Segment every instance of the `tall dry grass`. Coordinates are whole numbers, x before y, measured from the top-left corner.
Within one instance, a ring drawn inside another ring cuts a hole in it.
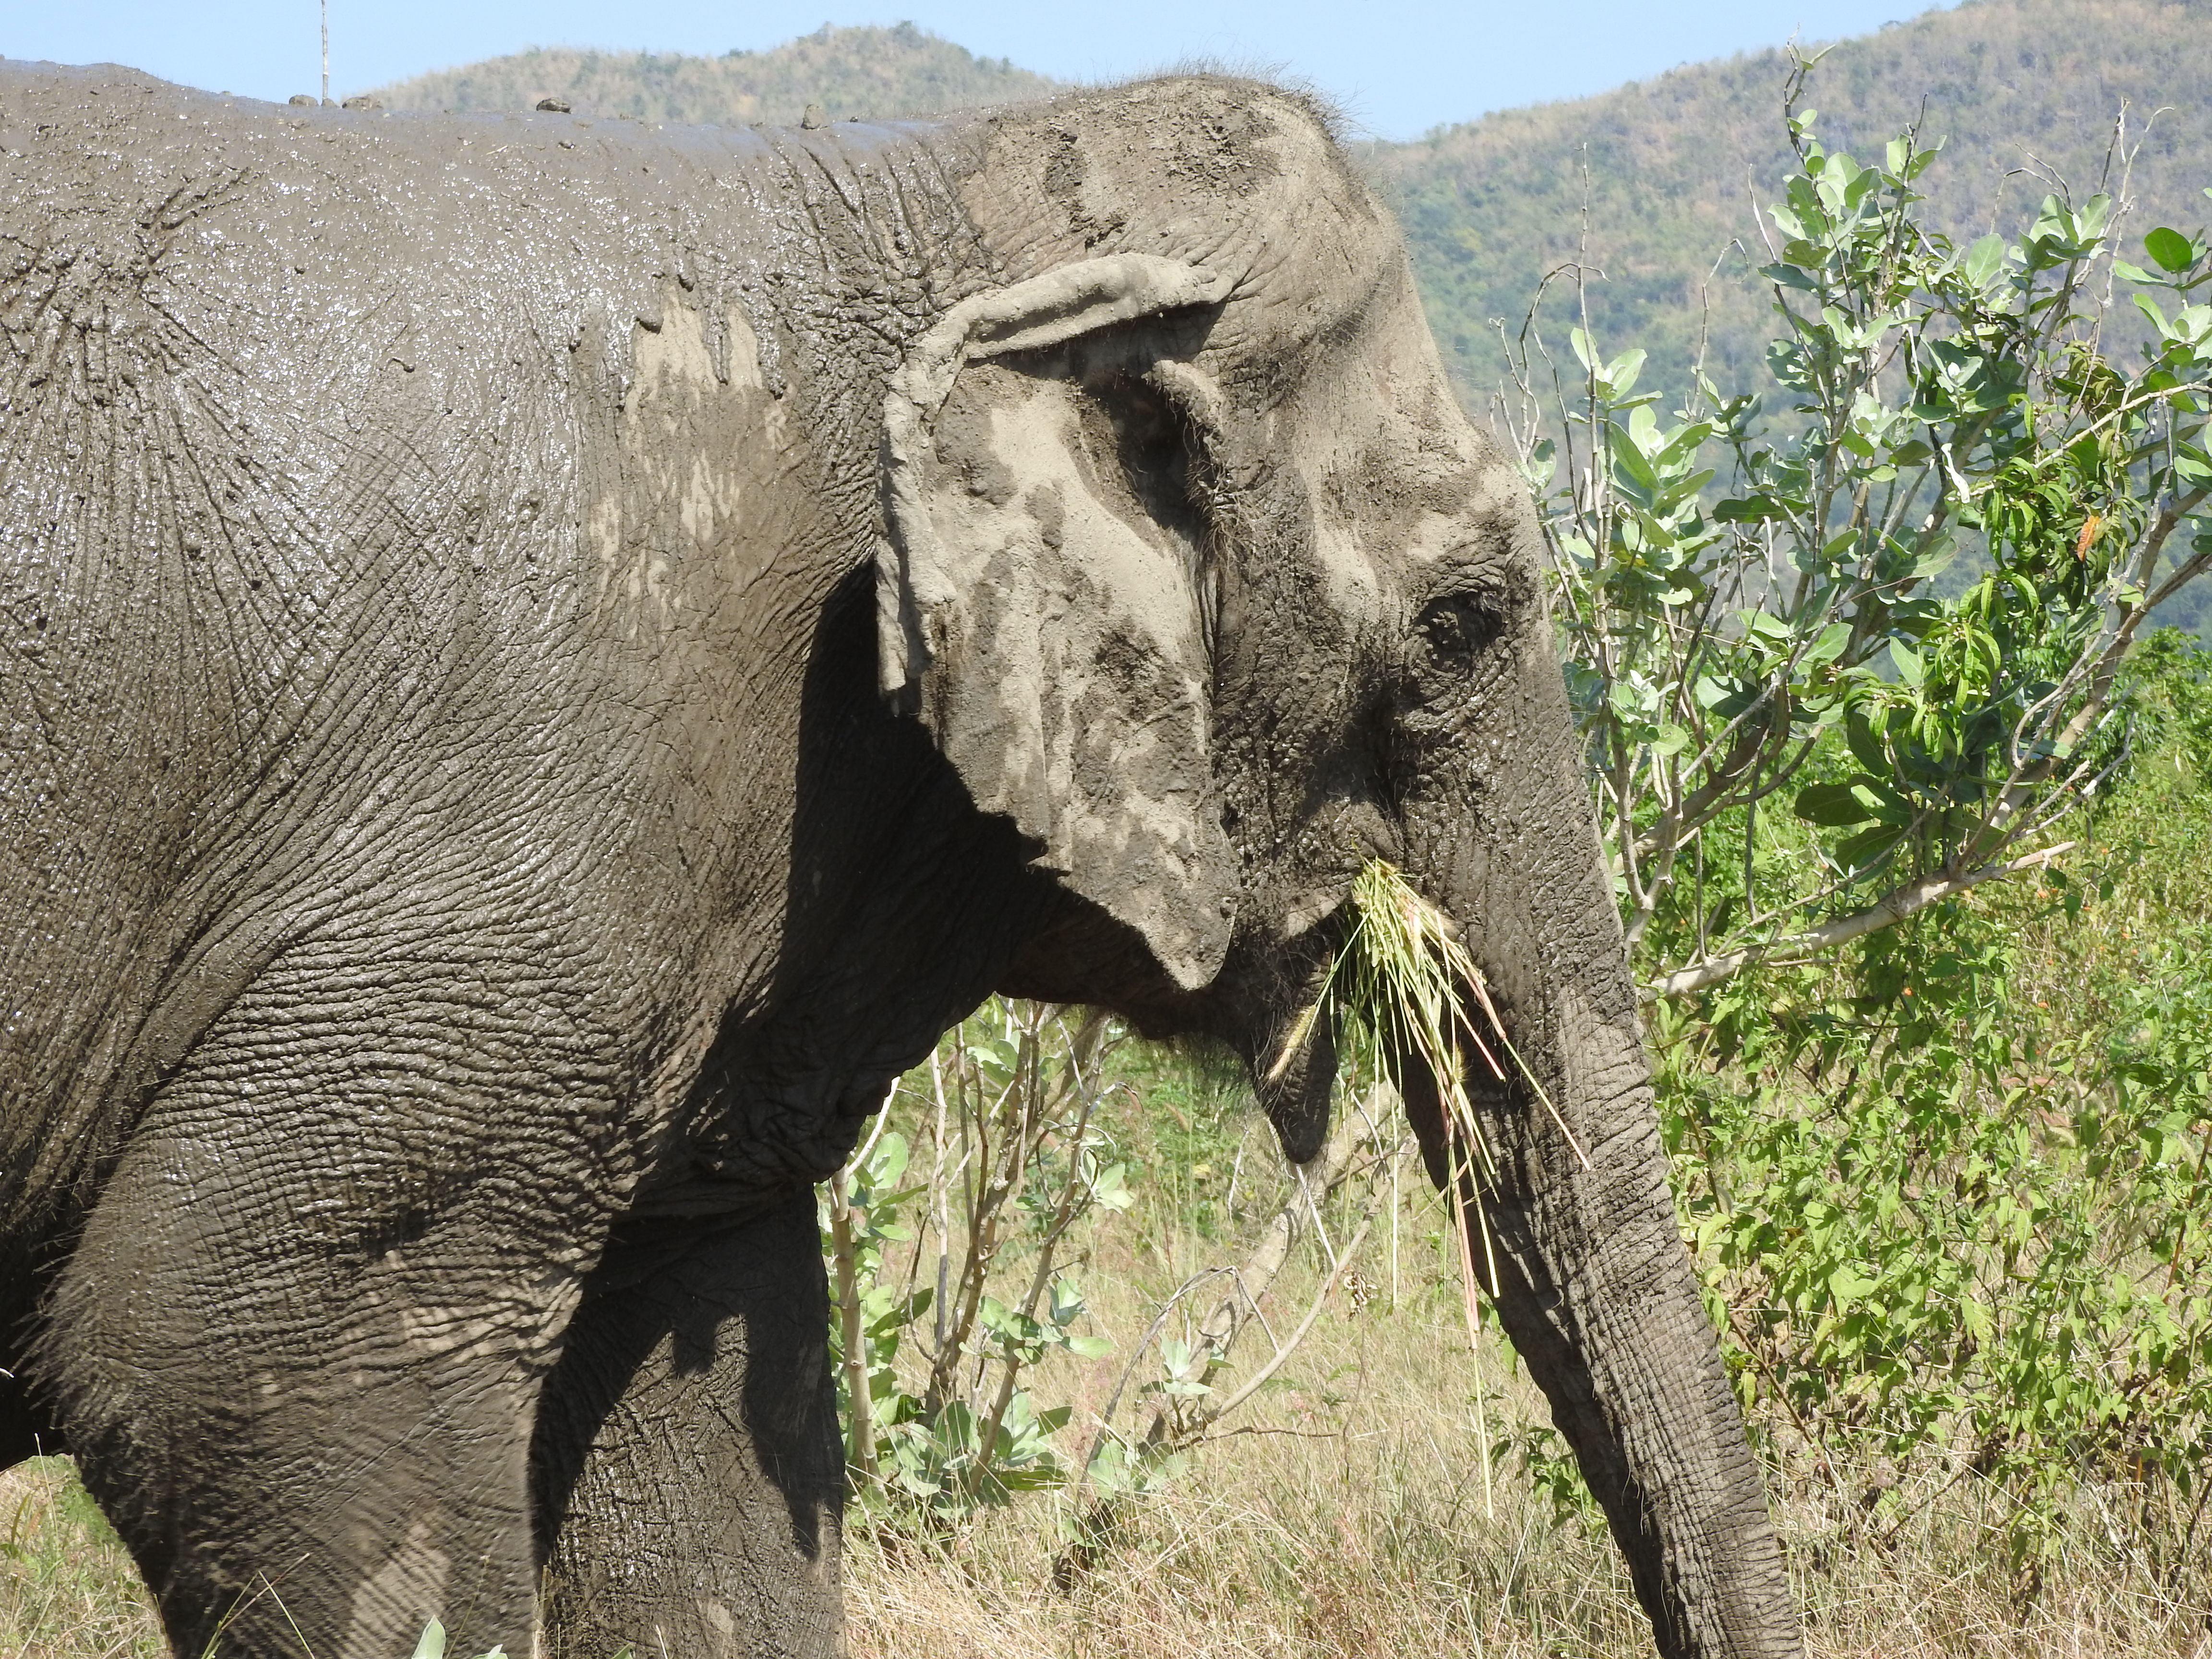
[[[1589,1510],[1563,1513],[1530,1485],[1516,1456],[1502,1455],[1486,1503],[1480,1474],[1480,1446],[1512,1444],[1543,1419],[1540,1401],[1489,1336],[1487,1423],[1479,1423],[1454,1267],[1416,1218],[1407,1253],[1415,1259],[1395,1310],[1373,1281],[1364,1307],[1316,1326],[1291,1382],[1263,1396],[1244,1431],[1203,1447],[1169,1490],[1139,1505],[1115,1546],[1072,1596],[1051,1589],[1060,1540],[1040,1505],[991,1516],[943,1551],[919,1548],[894,1534],[856,1533],[848,1541],[848,1607],[854,1659],[1394,1659],[1449,1652],[1482,1659],[1649,1659],[1650,1638],[1619,1557]],[[1870,1473],[1804,1466],[1777,1473],[1776,1513],[1817,1659],[2212,1659],[2212,1585],[2160,1585],[2126,1547],[2124,1527],[2062,1555],[2031,1594],[1992,1544],[2001,1498],[1966,1480],[1940,1491],[1896,1492],[1878,1519],[1834,1493],[1864,1493]],[[1127,1286],[1167,1280],[1196,1243],[1139,1252],[1109,1276]],[[2094,1509],[2115,1496],[2086,1493],[2075,1533],[2098,1535]]]
[[[1479,1425],[1455,1277],[1430,1211],[1405,1216],[1399,1304],[1389,1303],[1386,1244],[1376,1249],[1277,1387],[1264,1390],[1232,1433],[1200,1449],[1173,1486],[1135,1507],[1124,1529],[1073,1595],[1049,1588],[1059,1540],[1053,1499],[1036,1498],[990,1515],[942,1547],[857,1529],[848,1540],[848,1605],[854,1659],[1365,1659],[1442,1653],[1488,1659],[1646,1659],[1650,1638],[1613,1548],[1582,1513],[1560,1516],[1505,1457],[1486,1503],[1478,1461],[1484,1439],[1506,1444],[1540,1415],[1529,1389],[1496,1347],[1485,1356],[1488,1422]],[[1819,1659],[2212,1659],[2212,1585],[2158,1585],[2113,1525],[2100,1545],[2094,1509],[2119,1497],[2090,1492],[2075,1544],[2028,1597],[1988,1543],[1997,1516],[1969,1480],[1940,1492],[1901,1493],[1882,1527],[1829,1493],[1865,1492],[1866,1474],[1803,1468],[1781,1476],[1776,1510]],[[58,1459],[0,1474],[0,1659],[152,1659],[162,1651],[153,1616],[127,1560]],[[1216,1246],[1188,1235],[1099,1246],[1089,1275],[1114,1325]],[[1120,1357],[1065,1378],[1079,1407],[1101,1404]]]
[[[64,1460],[50,1457],[0,1471],[0,1659],[154,1659],[166,1652],[151,1607],[131,1563]]]

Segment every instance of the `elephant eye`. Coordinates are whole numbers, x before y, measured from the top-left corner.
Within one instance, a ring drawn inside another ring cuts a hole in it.
[[[1501,631],[1502,619],[1495,607],[1480,597],[1465,592],[1440,597],[1422,608],[1414,625],[1415,653],[1423,665],[1442,668],[1465,665]]]

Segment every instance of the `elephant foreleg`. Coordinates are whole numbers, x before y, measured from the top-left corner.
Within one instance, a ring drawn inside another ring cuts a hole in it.
[[[178,1653],[234,1659],[385,1659],[410,1651],[428,1618],[443,1620],[459,1651],[529,1653],[536,1614],[527,1470],[532,1411],[562,1294],[544,1262],[519,1265],[471,1218],[372,1255],[328,1252],[313,1237],[332,1204],[328,1173],[361,1158],[359,1137],[301,1131],[276,1147],[246,1148],[189,1112],[140,1137],[108,1184],[54,1296],[39,1361],[58,1381],[65,1426],[87,1483],[137,1559]]]
[[[827,1293],[811,1189],[797,1191],[741,1220],[653,1219],[623,1227],[592,1278],[541,1403],[534,1462],[544,1570],[543,1599],[548,1659],[599,1659],[628,1645],[642,1659],[830,1658],[844,1651],[838,1565],[843,1473],[827,1348]]]

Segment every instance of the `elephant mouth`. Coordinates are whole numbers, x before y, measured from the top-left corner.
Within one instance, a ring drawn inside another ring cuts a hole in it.
[[[1252,1036],[1245,1046],[1257,1096],[1290,1158],[1302,1164],[1319,1152],[1328,1136],[1334,1085],[1347,1040],[1398,1088],[1434,1174],[1448,1129],[1473,1146],[1485,1139],[1480,1120],[1521,1097],[1522,1081],[1543,1097],[1516,1046],[1508,1000],[1494,988],[1490,972],[1471,957],[1463,929],[1387,861],[1373,860],[1322,915],[1286,932],[1248,1028]]]
[[[1345,908],[1346,899],[1342,884],[1316,890],[1292,902],[1285,912],[1282,926],[1285,939],[1294,942],[1340,913]]]
[[[1340,1056],[1336,1020],[1317,1007],[1358,919],[1352,897],[1358,873],[1375,860],[1390,860],[1400,839],[1370,802],[1342,801],[1310,820],[1296,839],[1322,853],[1302,870],[1248,893],[1219,969],[1210,984],[1193,991],[1172,985],[1139,935],[1086,896],[1062,888],[1054,892],[1042,925],[1019,951],[1000,988],[1010,994],[1107,1006],[1150,1037],[1197,1036],[1224,1043],[1244,1063],[1258,1100],[1288,1158],[1303,1164],[1319,1154],[1326,1142]]]
[[[1249,1067],[1257,1099],[1291,1161],[1304,1164],[1318,1154],[1326,1140],[1340,1058],[1336,1020],[1323,1001],[1332,971],[1350,930],[1352,917],[1341,888],[1326,908],[1277,945],[1250,997],[1235,1038]]]

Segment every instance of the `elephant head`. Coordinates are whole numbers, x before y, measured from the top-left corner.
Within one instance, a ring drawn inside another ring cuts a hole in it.
[[[1788,1655],[1802,1645],[1758,1475],[1677,1229],[1619,925],[1599,855],[1539,572],[1539,533],[1523,486],[1462,416],[1442,372],[1397,235],[1310,106],[1277,89],[1200,77],[985,118],[961,133],[960,198],[1000,278],[948,307],[910,346],[886,400],[878,625],[884,691],[926,723],[981,810],[1011,818],[1066,899],[1014,964],[1009,990],[1113,1005],[1149,1030],[1212,1033],[1245,1055],[1289,1155],[1310,1158],[1323,1138],[1334,1056],[1324,1029],[1285,1066],[1272,1062],[1342,939],[1350,883],[1366,859],[1389,859],[1454,920],[1497,995],[1516,1048],[1580,1146],[1519,1085],[1471,1079],[1499,1169],[1474,1197],[1488,1219],[1497,1307],[1603,1505],[1666,1655]],[[1434,1079],[1408,1087],[1409,1112],[1442,1176]]]

